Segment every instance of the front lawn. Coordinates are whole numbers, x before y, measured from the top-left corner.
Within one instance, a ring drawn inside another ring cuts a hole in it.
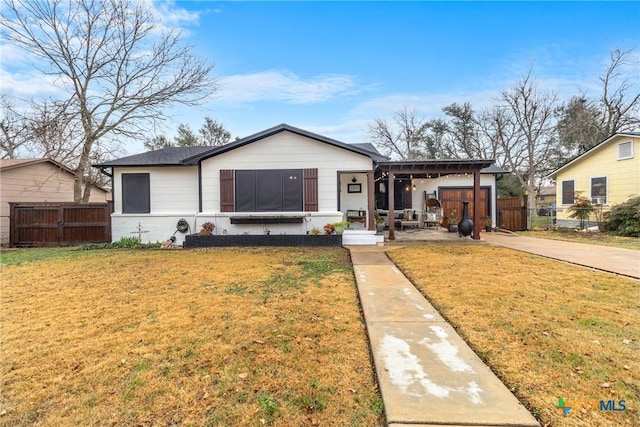
[[[597,232],[599,233],[579,233],[574,230],[560,231],[550,231],[520,231],[516,233],[523,236],[566,241],[616,247],[628,249],[640,250],[640,238],[617,236],[607,233]]]
[[[382,402],[377,390],[348,252],[342,248],[304,249],[245,248],[189,251],[129,250],[49,250],[55,257],[49,260],[45,250],[2,253],[2,298],[0,302],[1,372],[0,426],[40,426],[170,425],[198,426],[267,425],[376,426],[384,423]]]
[[[640,398],[640,282],[565,264],[516,251],[487,245],[433,244],[389,250],[389,256],[502,380],[544,425],[560,426],[609,425],[638,425]],[[604,411],[588,409],[589,402],[602,400],[610,406],[609,400],[614,401],[618,411]],[[570,403],[580,401],[564,418],[557,406],[559,397]],[[626,410],[620,412],[619,400],[625,400]]]

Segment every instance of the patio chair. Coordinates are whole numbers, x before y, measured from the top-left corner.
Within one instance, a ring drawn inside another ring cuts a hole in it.
[[[424,227],[433,227],[437,228],[441,222],[442,214],[442,208],[439,200],[431,198],[426,203],[426,209],[423,213],[423,223]]]

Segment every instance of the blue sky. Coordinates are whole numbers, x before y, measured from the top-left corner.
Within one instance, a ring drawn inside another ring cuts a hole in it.
[[[183,29],[186,41],[195,47],[196,52],[215,63],[213,74],[219,81],[219,89],[215,96],[200,108],[180,109],[172,112],[175,122],[167,124],[170,137],[179,123],[187,123],[196,131],[207,115],[224,124],[234,137],[243,137],[281,123],[286,123],[347,142],[366,142],[368,125],[374,118],[390,118],[396,110],[406,107],[429,119],[441,116],[441,108],[454,102],[470,102],[477,109],[490,105],[499,92],[508,88],[530,70],[540,87],[557,92],[561,100],[583,93],[594,96],[599,93],[598,77],[605,73],[611,49],[635,49],[635,65],[629,72],[638,79],[640,75],[640,2],[265,2],[155,1],[154,5],[166,25]],[[131,154],[142,150],[141,144],[134,143],[126,150]],[[3,63],[2,78],[15,71]]]

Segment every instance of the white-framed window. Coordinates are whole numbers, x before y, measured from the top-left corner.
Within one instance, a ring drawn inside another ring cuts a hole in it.
[[[633,141],[626,141],[618,144],[618,155],[617,159],[619,160],[630,159],[634,157],[633,148]]]
[[[150,213],[150,173],[125,173],[121,175],[122,191],[122,213]]]
[[[607,177],[592,177],[590,183],[591,203],[595,205],[607,205]]]
[[[562,182],[562,205],[572,205],[575,200],[575,185],[574,180],[566,180]]]

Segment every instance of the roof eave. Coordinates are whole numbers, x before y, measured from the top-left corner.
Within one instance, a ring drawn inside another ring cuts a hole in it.
[[[285,124],[281,124],[276,126],[249,136],[225,145],[216,148],[210,152],[193,156],[183,159],[184,165],[193,165],[207,159],[241,147],[262,139],[275,135],[281,132],[288,131],[292,133],[312,139],[368,157],[374,161],[373,153],[363,149],[329,138]]]
[[[583,160],[585,158],[595,153],[607,145],[617,137],[629,137],[636,138],[640,137],[640,133],[616,133],[591,148],[585,152],[577,156],[546,176],[546,178],[555,180],[558,174],[564,170]]]

